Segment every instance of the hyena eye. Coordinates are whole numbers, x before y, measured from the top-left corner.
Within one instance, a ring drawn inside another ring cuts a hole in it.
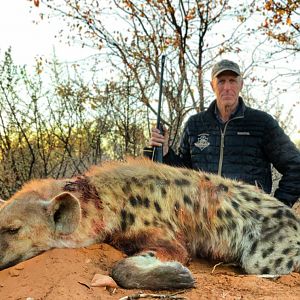
[[[10,235],[14,235],[18,233],[20,229],[20,227],[15,227],[17,228],[8,228],[4,229],[4,233],[6,233]]]

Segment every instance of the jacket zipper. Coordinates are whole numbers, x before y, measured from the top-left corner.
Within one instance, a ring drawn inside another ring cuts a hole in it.
[[[220,127],[221,136],[220,153],[219,160],[218,171],[218,175],[222,175],[223,158],[224,156],[224,145],[225,135],[228,123],[233,120],[242,118],[245,116],[238,116],[240,117],[235,117],[227,121],[224,127],[224,129],[223,131]]]

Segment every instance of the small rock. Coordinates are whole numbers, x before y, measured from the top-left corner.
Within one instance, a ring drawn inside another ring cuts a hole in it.
[[[14,269],[13,269],[9,271],[9,275],[12,277],[17,277],[21,274],[20,273],[18,270]]]
[[[14,269],[19,270],[23,270],[25,268],[24,263],[21,263],[17,265],[14,267]]]
[[[91,285],[91,286],[96,287],[106,287],[117,288],[118,286],[116,282],[114,281],[112,277],[106,275],[100,274],[95,274],[92,280]]]

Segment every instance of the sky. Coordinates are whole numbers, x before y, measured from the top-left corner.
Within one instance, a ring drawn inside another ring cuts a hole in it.
[[[55,53],[60,62],[70,62],[84,58],[96,53],[96,50],[89,49],[74,45],[72,46],[59,42],[55,37],[62,24],[57,24],[53,22],[50,24],[46,21],[35,24],[34,20],[39,18],[40,8],[34,8],[30,11],[31,3],[27,0],[6,0],[1,4],[0,17],[0,54],[2,58],[4,53],[11,45],[13,59],[16,64],[23,65],[28,65],[28,67],[35,65],[35,58],[41,57],[51,59]],[[296,132],[300,130],[300,106],[295,108],[294,118],[297,129],[292,138],[300,138],[300,133]],[[287,95],[282,95],[282,101],[295,98],[295,95]],[[296,95],[299,99],[299,92]]]
[[[71,47],[66,44],[60,43],[55,37],[61,24],[56,25],[53,21],[50,25],[47,21],[36,24],[33,21],[39,18],[40,8],[34,8],[30,11],[31,3],[27,0],[4,0],[1,6],[0,13],[0,54],[3,54],[11,45],[13,58],[16,64],[21,64],[34,65],[35,61],[35,58],[40,56],[50,58],[52,57],[55,49],[55,53],[61,62],[66,61],[71,61],[77,59],[81,59],[94,53],[93,49],[82,48],[79,46],[73,46]]]

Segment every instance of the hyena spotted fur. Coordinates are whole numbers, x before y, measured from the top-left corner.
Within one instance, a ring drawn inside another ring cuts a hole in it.
[[[292,210],[274,198],[249,185],[210,174],[154,163],[145,159],[133,159],[126,162],[114,162],[95,167],[83,175],[74,178],[58,180],[48,179],[31,181],[0,207],[0,268],[6,268],[25,260],[51,248],[77,248],[100,242],[105,242],[125,252],[128,256],[113,267],[111,274],[120,286],[127,288],[169,289],[193,287],[195,283],[192,274],[185,266],[192,257],[199,255],[219,261],[238,263],[248,274],[287,274],[293,271],[299,272],[300,252],[300,225],[299,220]]]

